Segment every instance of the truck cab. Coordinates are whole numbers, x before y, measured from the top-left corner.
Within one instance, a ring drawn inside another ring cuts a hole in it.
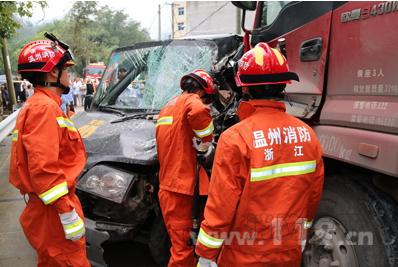
[[[105,67],[106,67],[104,63],[102,62],[99,62],[95,63],[91,63],[86,66],[84,70],[84,75],[85,79],[99,80],[97,81],[99,81],[104,73]]]

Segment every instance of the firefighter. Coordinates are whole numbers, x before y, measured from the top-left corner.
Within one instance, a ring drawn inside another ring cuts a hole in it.
[[[77,182],[77,177],[84,167],[86,162],[86,152],[80,134],[74,125],[60,108],[62,94],[67,94],[70,89],[67,68],[74,65],[73,55],[66,44],[60,41],[54,36],[46,34],[50,40],[42,40],[31,42],[23,48],[19,56],[18,65],[18,73],[34,85],[35,93],[24,103],[18,116],[13,136],[10,164],[10,173],[9,180],[23,195],[27,205],[20,216],[20,223],[29,242],[38,254],[38,266],[43,267],[65,266],[84,267],[90,266],[86,256],[85,239],[85,227],[82,207],[75,193],[75,186]]]
[[[298,80],[297,74],[290,72],[286,60],[279,50],[270,48],[267,43],[260,43],[250,50],[240,59],[235,78],[237,86],[242,87],[242,92],[249,96],[249,101],[243,101],[237,110],[241,121],[221,134],[213,165],[211,182],[209,188],[209,195],[204,214],[205,219],[202,223],[195,252],[201,257],[197,266],[205,267],[210,266],[230,266],[300,266],[302,244],[306,236],[306,231],[312,224],[321,196],[323,186],[324,172],[321,147],[312,129],[302,121],[286,113],[285,103],[276,101],[284,98],[284,87],[293,80]]]
[[[204,105],[211,102],[214,91],[212,78],[203,70],[196,70],[182,77],[180,84],[183,93],[171,99],[160,112],[156,127],[156,139],[160,166],[159,177],[160,190],[158,196],[166,227],[172,243],[169,266],[195,266],[193,246],[188,245],[190,238],[190,230],[193,226],[192,215],[192,210],[195,178],[197,170],[197,150],[206,151],[212,145],[213,135],[213,125],[210,108]],[[199,185],[200,195],[207,195],[208,191],[209,179],[204,169],[200,167]],[[200,138],[200,142],[196,143],[196,138]]]

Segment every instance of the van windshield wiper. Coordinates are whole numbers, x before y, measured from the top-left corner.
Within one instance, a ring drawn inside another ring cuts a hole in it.
[[[123,112],[117,109],[108,107],[100,106],[99,109],[103,111],[107,111],[119,114],[123,116],[125,116],[127,115]]]
[[[152,119],[152,116],[150,115],[156,115],[160,112],[146,112],[144,113],[140,113],[123,117],[122,118],[111,121],[110,123],[114,123],[121,122],[132,119]]]

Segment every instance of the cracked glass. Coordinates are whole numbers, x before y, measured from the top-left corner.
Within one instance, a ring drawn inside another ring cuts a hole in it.
[[[111,54],[108,65],[98,87],[98,91],[93,101],[100,107],[107,107],[126,110],[137,110],[154,111],[159,110],[173,97],[182,93],[180,86],[180,79],[185,75],[197,69],[201,69],[207,72],[211,72],[213,65],[217,59],[217,46],[213,41],[207,40],[174,40],[170,41],[144,43],[117,49]]]

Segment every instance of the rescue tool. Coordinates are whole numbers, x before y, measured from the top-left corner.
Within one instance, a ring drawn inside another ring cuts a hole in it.
[[[193,225],[189,241],[188,241],[187,245],[191,246],[195,246],[200,228],[200,206],[199,177],[200,169],[204,161],[206,160],[207,156],[211,154],[213,149],[213,145],[212,147],[211,145],[207,151],[203,151],[197,150],[197,171],[195,180],[193,201],[192,214]],[[196,253],[194,253],[194,257],[197,257]]]

